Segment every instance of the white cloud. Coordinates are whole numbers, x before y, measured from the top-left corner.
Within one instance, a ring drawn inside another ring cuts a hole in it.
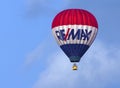
[[[86,54],[81,60],[79,64],[78,63],[79,67],[78,71],[72,71],[71,66],[72,68],[72,64],[69,61],[67,57],[61,52],[59,53],[55,53],[53,56],[49,57],[49,59],[47,63],[47,68],[41,72],[39,77],[35,84],[34,84],[33,88],[81,88],[79,87],[84,88],[102,88],[106,86],[108,86],[114,81],[120,80],[120,78],[118,78],[120,75],[119,66],[120,66],[119,62],[120,64],[119,56],[120,58],[120,50],[116,49],[113,47],[111,48],[105,45],[101,42],[95,42],[90,49]]]
[[[34,87],[35,88],[40,88],[38,87],[45,88],[50,88],[54,87],[57,88],[59,86],[60,88],[64,88],[64,84],[68,85],[66,86],[70,88],[72,88],[69,86],[72,86],[75,80],[68,81],[70,80],[66,78],[68,78],[68,77],[72,79],[73,79],[73,77],[71,73],[72,72],[71,67],[72,66],[71,63],[67,63],[69,62],[68,58],[63,55],[63,53],[59,53],[59,55],[55,54],[52,56],[50,58],[48,62],[48,64],[46,70],[42,72],[44,73],[40,74],[40,80],[38,80]]]
[[[27,14],[30,16],[42,16],[40,15],[45,16],[49,16],[55,14],[64,9],[68,7],[70,2],[73,0],[58,0],[60,1],[56,0],[26,0],[25,5]]]
[[[54,38],[52,36],[46,35],[46,37],[44,37],[44,40],[40,42],[40,44],[27,53],[26,52],[25,59],[25,60],[22,67],[24,68],[27,67],[32,66],[35,62],[40,61],[42,61],[39,63],[43,63],[43,61],[46,61],[42,58],[45,57],[45,58],[49,56],[48,55],[49,55],[55,51],[56,51],[56,50],[49,52],[50,49],[51,51],[54,47],[54,43],[56,45],[54,40],[51,40]],[[49,54],[46,55],[47,52]],[[48,44],[49,42],[49,46]]]
[[[29,14],[37,14],[42,15],[40,14],[45,15],[49,16],[47,15],[52,14],[53,14],[60,11],[64,9],[71,8],[81,8],[90,9],[92,6],[93,11],[95,8],[93,7],[99,6],[101,10],[101,6],[104,7],[102,6],[106,7],[106,2],[107,4],[108,2],[108,1],[104,0],[106,1],[99,1],[101,2],[95,1],[86,1],[86,2],[79,0],[25,0],[25,3],[27,11]],[[115,1],[109,1],[109,5],[108,3],[107,7],[108,5],[110,9],[112,3],[113,4],[114,4],[115,7],[117,3],[117,5],[119,5],[117,1],[117,0]],[[94,5],[92,4],[95,3]]]
[[[39,60],[40,58],[40,56],[41,58],[45,50],[46,46],[46,41],[42,41],[44,42],[41,42],[41,44],[28,53],[26,54],[25,61],[23,67],[28,67],[34,63],[35,62]]]

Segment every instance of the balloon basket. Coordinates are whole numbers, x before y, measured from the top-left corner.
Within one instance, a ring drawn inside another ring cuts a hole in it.
[[[77,70],[78,68],[76,64],[73,64],[72,70]]]

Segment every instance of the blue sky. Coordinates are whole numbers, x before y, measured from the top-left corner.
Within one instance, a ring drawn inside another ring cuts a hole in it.
[[[97,0],[89,1],[91,0],[86,1],[74,0],[59,0],[61,1],[53,0],[1,0],[0,3],[0,31],[1,29],[0,36],[0,76],[0,88],[54,88],[111,88],[120,88],[120,69],[119,71],[120,63],[120,52],[119,47],[120,39],[119,31],[120,33],[120,21],[119,23],[120,17],[120,0]],[[93,13],[96,17],[98,21],[99,25],[99,29],[97,37],[95,41],[91,47],[81,60],[82,61],[78,64],[79,70],[75,72],[70,69],[72,65],[69,60],[58,46],[52,34],[51,27],[51,23],[54,17],[58,12],[68,8],[80,8],[85,9]]]

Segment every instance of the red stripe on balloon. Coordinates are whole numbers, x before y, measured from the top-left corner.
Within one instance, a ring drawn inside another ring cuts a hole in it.
[[[66,9],[68,10],[64,10],[56,15],[52,23],[52,28],[59,26],[68,25],[85,25],[92,26],[98,28],[98,24],[96,18],[89,12],[85,10],[81,9]]]

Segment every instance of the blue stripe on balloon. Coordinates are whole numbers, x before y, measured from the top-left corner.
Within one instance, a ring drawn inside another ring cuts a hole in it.
[[[71,62],[79,62],[81,58],[88,49],[90,47],[88,45],[80,44],[66,44],[64,45],[59,46],[61,47],[61,48],[64,52],[69,58]]]

